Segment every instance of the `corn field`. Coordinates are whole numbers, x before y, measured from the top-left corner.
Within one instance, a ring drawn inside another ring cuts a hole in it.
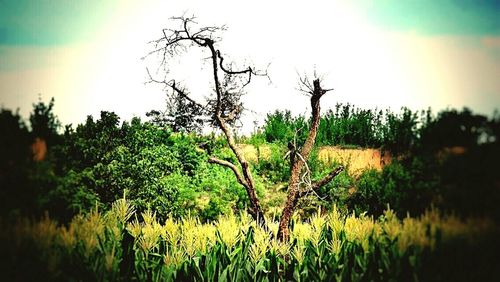
[[[364,215],[343,214],[335,208],[325,215],[320,211],[306,221],[296,217],[292,221],[290,241],[282,242],[275,239],[278,226],[278,222],[269,222],[269,231],[265,231],[246,214],[221,216],[216,222],[201,223],[197,218],[187,217],[180,220],[169,219],[160,223],[153,212],[136,213],[133,206],[124,198],[114,203],[111,210],[103,213],[96,209],[85,215],[76,216],[67,226],[61,226],[47,216],[38,221],[20,219],[15,222],[0,221],[0,235],[3,258],[2,267],[9,280],[39,280],[43,277],[48,280],[111,281],[133,280],[144,281],[377,281],[419,281],[423,257],[431,253],[443,243],[461,237],[470,242],[493,227],[492,223],[484,220],[462,221],[452,216],[443,216],[436,210],[430,210],[418,218],[407,217],[401,220],[389,208],[378,220]]]

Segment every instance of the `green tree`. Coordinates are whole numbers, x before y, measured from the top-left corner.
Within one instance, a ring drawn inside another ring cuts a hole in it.
[[[292,117],[291,112],[288,110],[283,111],[277,110],[273,113],[267,114],[267,115],[263,129],[263,133],[267,142],[279,142],[285,144],[292,142],[301,144],[305,141],[307,134],[309,125],[303,116]]]
[[[58,136],[58,131],[61,126],[61,124],[57,117],[53,112],[54,102],[54,98],[51,98],[50,102],[46,104],[40,100],[37,104],[33,104],[33,110],[29,117],[31,128],[31,132],[34,138],[38,137],[46,141],[48,145],[52,145],[57,142]]]
[[[417,131],[418,121],[418,114],[407,108],[403,107],[400,114],[395,114],[389,111],[386,112],[386,116],[385,125],[383,131],[383,147],[397,155],[409,152],[414,148],[418,141]]]
[[[51,195],[53,202],[60,206],[52,208],[61,210],[68,206],[66,213],[70,214],[90,208],[97,201],[106,207],[119,198],[127,191],[127,196],[140,211],[150,208],[156,211],[159,217],[164,218],[168,215],[181,215],[193,207],[195,186],[197,180],[194,176],[197,172],[199,163],[207,158],[202,152],[196,149],[200,140],[194,135],[175,133],[168,129],[164,129],[147,122],[143,123],[140,119],[134,118],[129,122],[123,122],[121,126],[117,114],[108,112],[101,112],[100,119],[96,120],[89,116],[84,124],[77,126],[76,131],[69,128],[65,131],[63,144],[55,148],[57,173],[60,177],[58,187]]]
[[[461,112],[454,109],[449,109],[439,112],[436,118],[428,117],[425,126],[421,128],[421,144],[424,149],[434,151],[442,149],[443,147],[462,146],[469,147],[478,145],[481,136],[488,133],[488,128],[487,118],[482,115],[473,114],[471,110],[465,107]]]

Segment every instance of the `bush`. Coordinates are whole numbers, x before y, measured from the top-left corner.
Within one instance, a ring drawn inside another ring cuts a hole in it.
[[[107,207],[127,191],[128,196],[139,210],[154,209],[160,218],[164,218],[168,215],[181,216],[193,205],[195,195],[191,192],[195,190],[193,176],[196,172],[200,163],[207,159],[202,151],[196,149],[200,138],[190,135],[173,133],[148,123],[143,123],[137,118],[132,119],[130,123],[125,122],[119,127],[119,120],[115,113],[102,112],[99,120],[95,121],[90,117],[74,131],[68,128],[65,134],[64,143],[54,149],[57,170],[60,178],[58,187],[51,195],[55,202],[66,201],[68,208],[67,213],[71,214],[82,208],[89,209],[89,199],[97,200]],[[81,196],[86,193],[90,195]]]
[[[285,146],[271,143],[271,144],[266,145],[266,149],[270,152],[269,156],[260,156],[258,160],[254,165],[254,169],[258,175],[265,178],[268,182],[273,183],[285,182],[288,181],[290,174],[290,162],[289,158],[284,158],[287,154]],[[261,154],[261,147],[257,147],[259,154]]]
[[[439,183],[436,171],[432,172],[433,168],[429,162],[425,162],[418,158],[401,161],[394,161],[390,164],[384,167],[381,172],[371,169],[365,171],[361,174],[356,183],[356,191],[347,201],[349,207],[359,212],[367,212],[371,214],[378,215],[382,214],[388,205],[400,215],[403,216],[408,212],[414,215],[422,213],[435,200],[436,192],[439,188]],[[428,169],[423,167],[429,165]]]
[[[474,114],[468,108],[464,108],[461,112],[454,109],[441,110],[435,118],[431,115],[430,111],[427,113],[425,126],[422,126],[420,130],[421,140],[421,147],[426,151],[435,152],[445,147],[461,146],[468,147],[473,147],[491,139],[490,136],[494,138],[495,125],[494,116],[489,123],[485,116]]]

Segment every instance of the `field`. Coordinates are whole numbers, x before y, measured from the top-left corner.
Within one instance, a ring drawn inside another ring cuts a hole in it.
[[[269,222],[270,234],[261,228],[245,213],[237,215],[231,214],[220,217],[217,221],[202,223],[195,217],[186,217],[180,220],[168,219],[162,223],[157,219],[154,212],[148,211],[138,214],[128,200],[122,199],[115,202],[110,211],[103,213],[95,209],[88,214],[75,217],[67,226],[61,226],[47,216],[40,221],[21,220],[10,226],[3,221],[0,231],[2,254],[11,256],[12,261],[2,264],[3,272],[15,280],[37,280],[41,277],[51,280],[95,280],[104,281],[128,280],[133,277],[142,281],[283,281],[287,280],[306,281],[378,281],[437,280],[449,270],[457,279],[466,281],[482,273],[464,271],[470,269],[441,269],[442,273],[433,273],[434,266],[429,259],[429,254],[443,252],[448,255],[446,245],[452,241],[451,249],[460,245],[464,248],[491,235],[495,227],[492,222],[483,220],[460,221],[457,217],[440,215],[437,210],[430,210],[417,218],[407,217],[400,221],[389,208],[378,220],[366,215],[342,214],[335,208],[326,214],[320,211],[307,220],[294,217],[290,241],[282,242],[276,239],[277,222]],[[465,273],[470,276],[461,277]]]

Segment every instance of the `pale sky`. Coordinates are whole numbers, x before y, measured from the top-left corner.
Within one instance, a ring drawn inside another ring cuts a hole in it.
[[[55,112],[64,124],[84,122],[86,115],[98,116],[101,110],[115,111],[125,121],[134,116],[144,117],[147,110],[164,108],[165,95],[160,85],[144,85],[147,80],[146,67],[154,60],[140,60],[149,50],[147,42],[160,37],[162,28],[171,26],[170,17],[187,13],[197,15],[200,25],[224,25],[228,27],[219,46],[221,50],[237,63],[249,62],[264,68],[270,63],[269,72],[272,84],[266,79],[254,80],[244,99],[248,111],[246,121],[262,121],[267,113],[276,109],[289,109],[297,115],[309,112],[307,98],[297,91],[297,73],[312,73],[314,69],[324,76],[324,87],[336,89],[322,100],[322,110],[332,108],[338,102],[348,102],[364,108],[390,108],[397,111],[403,105],[417,110],[432,107],[434,111],[448,107],[461,108],[466,105],[476,112],[489,115],[500,106],[500,7],[499,1],[404,1],[392,0],[370,1],[226,1],[118,1],[20,0],[0,1],[0,105],[12,109],[20,108],[22,116],[27,117],[41,92],[44,102],[55,96]],[[201,64],[204,54],[194,51],[176,61],[178,73],[169,77],[184,81],[197,98],[209,93],[209,66]]]

